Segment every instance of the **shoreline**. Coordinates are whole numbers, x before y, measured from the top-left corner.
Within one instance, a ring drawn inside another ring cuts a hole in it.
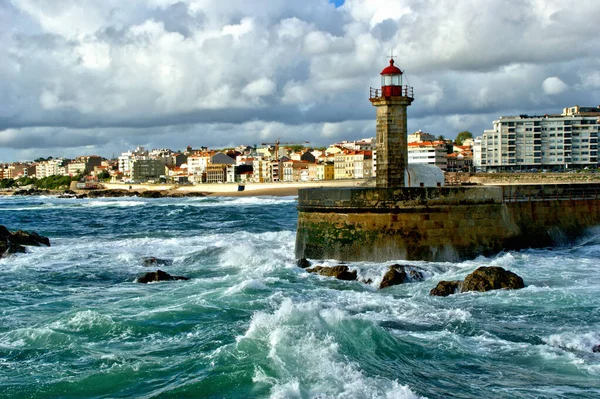
[[[275,183],[245,183],[243,191],[238,191],[238,184],[227,183],[223,184],[205,184],[190,186],[136,184],[104,183],[105,188],[93,190],[78,189],[68,190],[34,190],[22,195],[49,195],[58,196],[67,194],[76,197],[83,198],[109,197],[141,196],[146,198],[193,197],[209,196],[214,197],[293,196],[298,196],[298,189],[305,188],[355,187],[362,184],[363,180],[340,180],[334,181]],[[11,191],[0,191],[0,195],[11,196],[20,191],[28,191],[24,189]]]

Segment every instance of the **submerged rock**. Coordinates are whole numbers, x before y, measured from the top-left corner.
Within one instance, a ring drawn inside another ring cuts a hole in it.
[[[514,273],[506,270],[500,267],[491,266],[489,267],[480,267],[466,277],[462,285],[461,292],[475,291],[484,292],[491,290],[502,289],[521,289],[525,286],[522,278]]]
[[[330,267],[322,266],[316,266],[312,268],[305,270],[310,273],[315,273],[324,276],[330,277],[334,277],[341,280],[352,281],[357,280],[357,270],[349,271],[349,267],[342,265]]]
[[[595,353],[600,353],[600,344],[597,345],[592,348],[592,352]]]
[[[430,291],[430,295],[435,296],[448,296],[454,294],[460,290],[463,281],[457,280],[452,281],[442,281],[438,282],[437,286]]]
[[[297,260],[297,266],[301,268],[305,269],[311,266],[310,262],[305,258],[303,258]]]
[[[146,283],[163,281],[182,280],[189,280],[189,277],[179,276],[173,276],[161,270],[157,270],[156,272],[149,272],[142,276],[137,278],[137,283]]]
[[[166,259],[162,259],[150,256],[151,257],[144,257],[142,258],[142,262],[144,266],[155,266],[159,265],[168,266],[172,265],[173,261],[171,260]]]
[[[410,266],[395,264],[388,267],[389,268],[385,275],[384,275],[379,287],[380,289],[389,287],[405,283],[409,281],[420,281],[424,279],[424,275],[421,271],[412,269]]]

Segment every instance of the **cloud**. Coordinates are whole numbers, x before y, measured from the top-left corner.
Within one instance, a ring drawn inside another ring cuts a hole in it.
[[[564,92],[568,89],[568,85],[564,83],[561,79],[556,76],[552,76],[545,79],[542,84],[542,88],[545,94],[552,95],[560,94]]]
[[[595,26],[586,22],[600,11],[599,2],[583,1],[575,8],[559,0],[487,0],[485,8],[476,0],[442,2],[431,0],[404,0],[398,3],[381,0],[348,0],[337,6],[326,0],[289,1],[285,0],[228,1],[202,0],[95,1],[91,0],[14,0],[0,3],[0,156],[0,161],[16,160],[29,147],[75,154],[88,146],[105,157],[143,142],[147,147],[220,146],[286,137],[286,141],[310,141],[317,145],[374,134],[374,110],[368,100],[369,87],[379,87],[379,72],[385,67],[392,49],[408,85],[414,86],[415,100],[409,111],[409,129],[421,129],[451,137],[465,128],[479,134],[501,115],[526,113],[552,113],[571,105],[600,104],[598,71],[600,67],[599,42],[580,38],[595,37]]]

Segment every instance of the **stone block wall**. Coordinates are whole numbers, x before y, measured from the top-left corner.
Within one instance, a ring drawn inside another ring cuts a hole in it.
[[[300,191],[298,228],[296,242],[296,254],[297,258],[332,259],[352,261],[383,261],[401,259],[439,261],[452,261],[473,258],[479,255],[491,255],[502,250],[549,246],[581,235],[587,227],[600,224],[600,201],[596,199],[520,201],[514,202],[502,201],[502,187],[471,188],[455,188],[355,189],[317,189]]]
[[[377,187],[405,187],[404,181],[405,177],[404,172],[408,163],[407,136],[407,107],[412,103],[412,98],[406,97],[382,97],[375,99],[371,99],[372,104],[377,107],[376,122],[377,171],[376,181]]]

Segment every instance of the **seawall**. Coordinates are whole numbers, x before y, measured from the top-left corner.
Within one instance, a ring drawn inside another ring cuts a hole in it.
[[[299,191],[298,206],[299,211],[296,247],[296,258],[331,259],[354,261],[385,261],[394,259],[448,261],[474,258],[479,255],[490,255],[505,250],[550,246],[582,236],[586,228],[600,224],[600,184],[555,184],[551,185],[516,185],[476,187],[404,188],[387,189],[377,188],[352,188],[304,189]]]

